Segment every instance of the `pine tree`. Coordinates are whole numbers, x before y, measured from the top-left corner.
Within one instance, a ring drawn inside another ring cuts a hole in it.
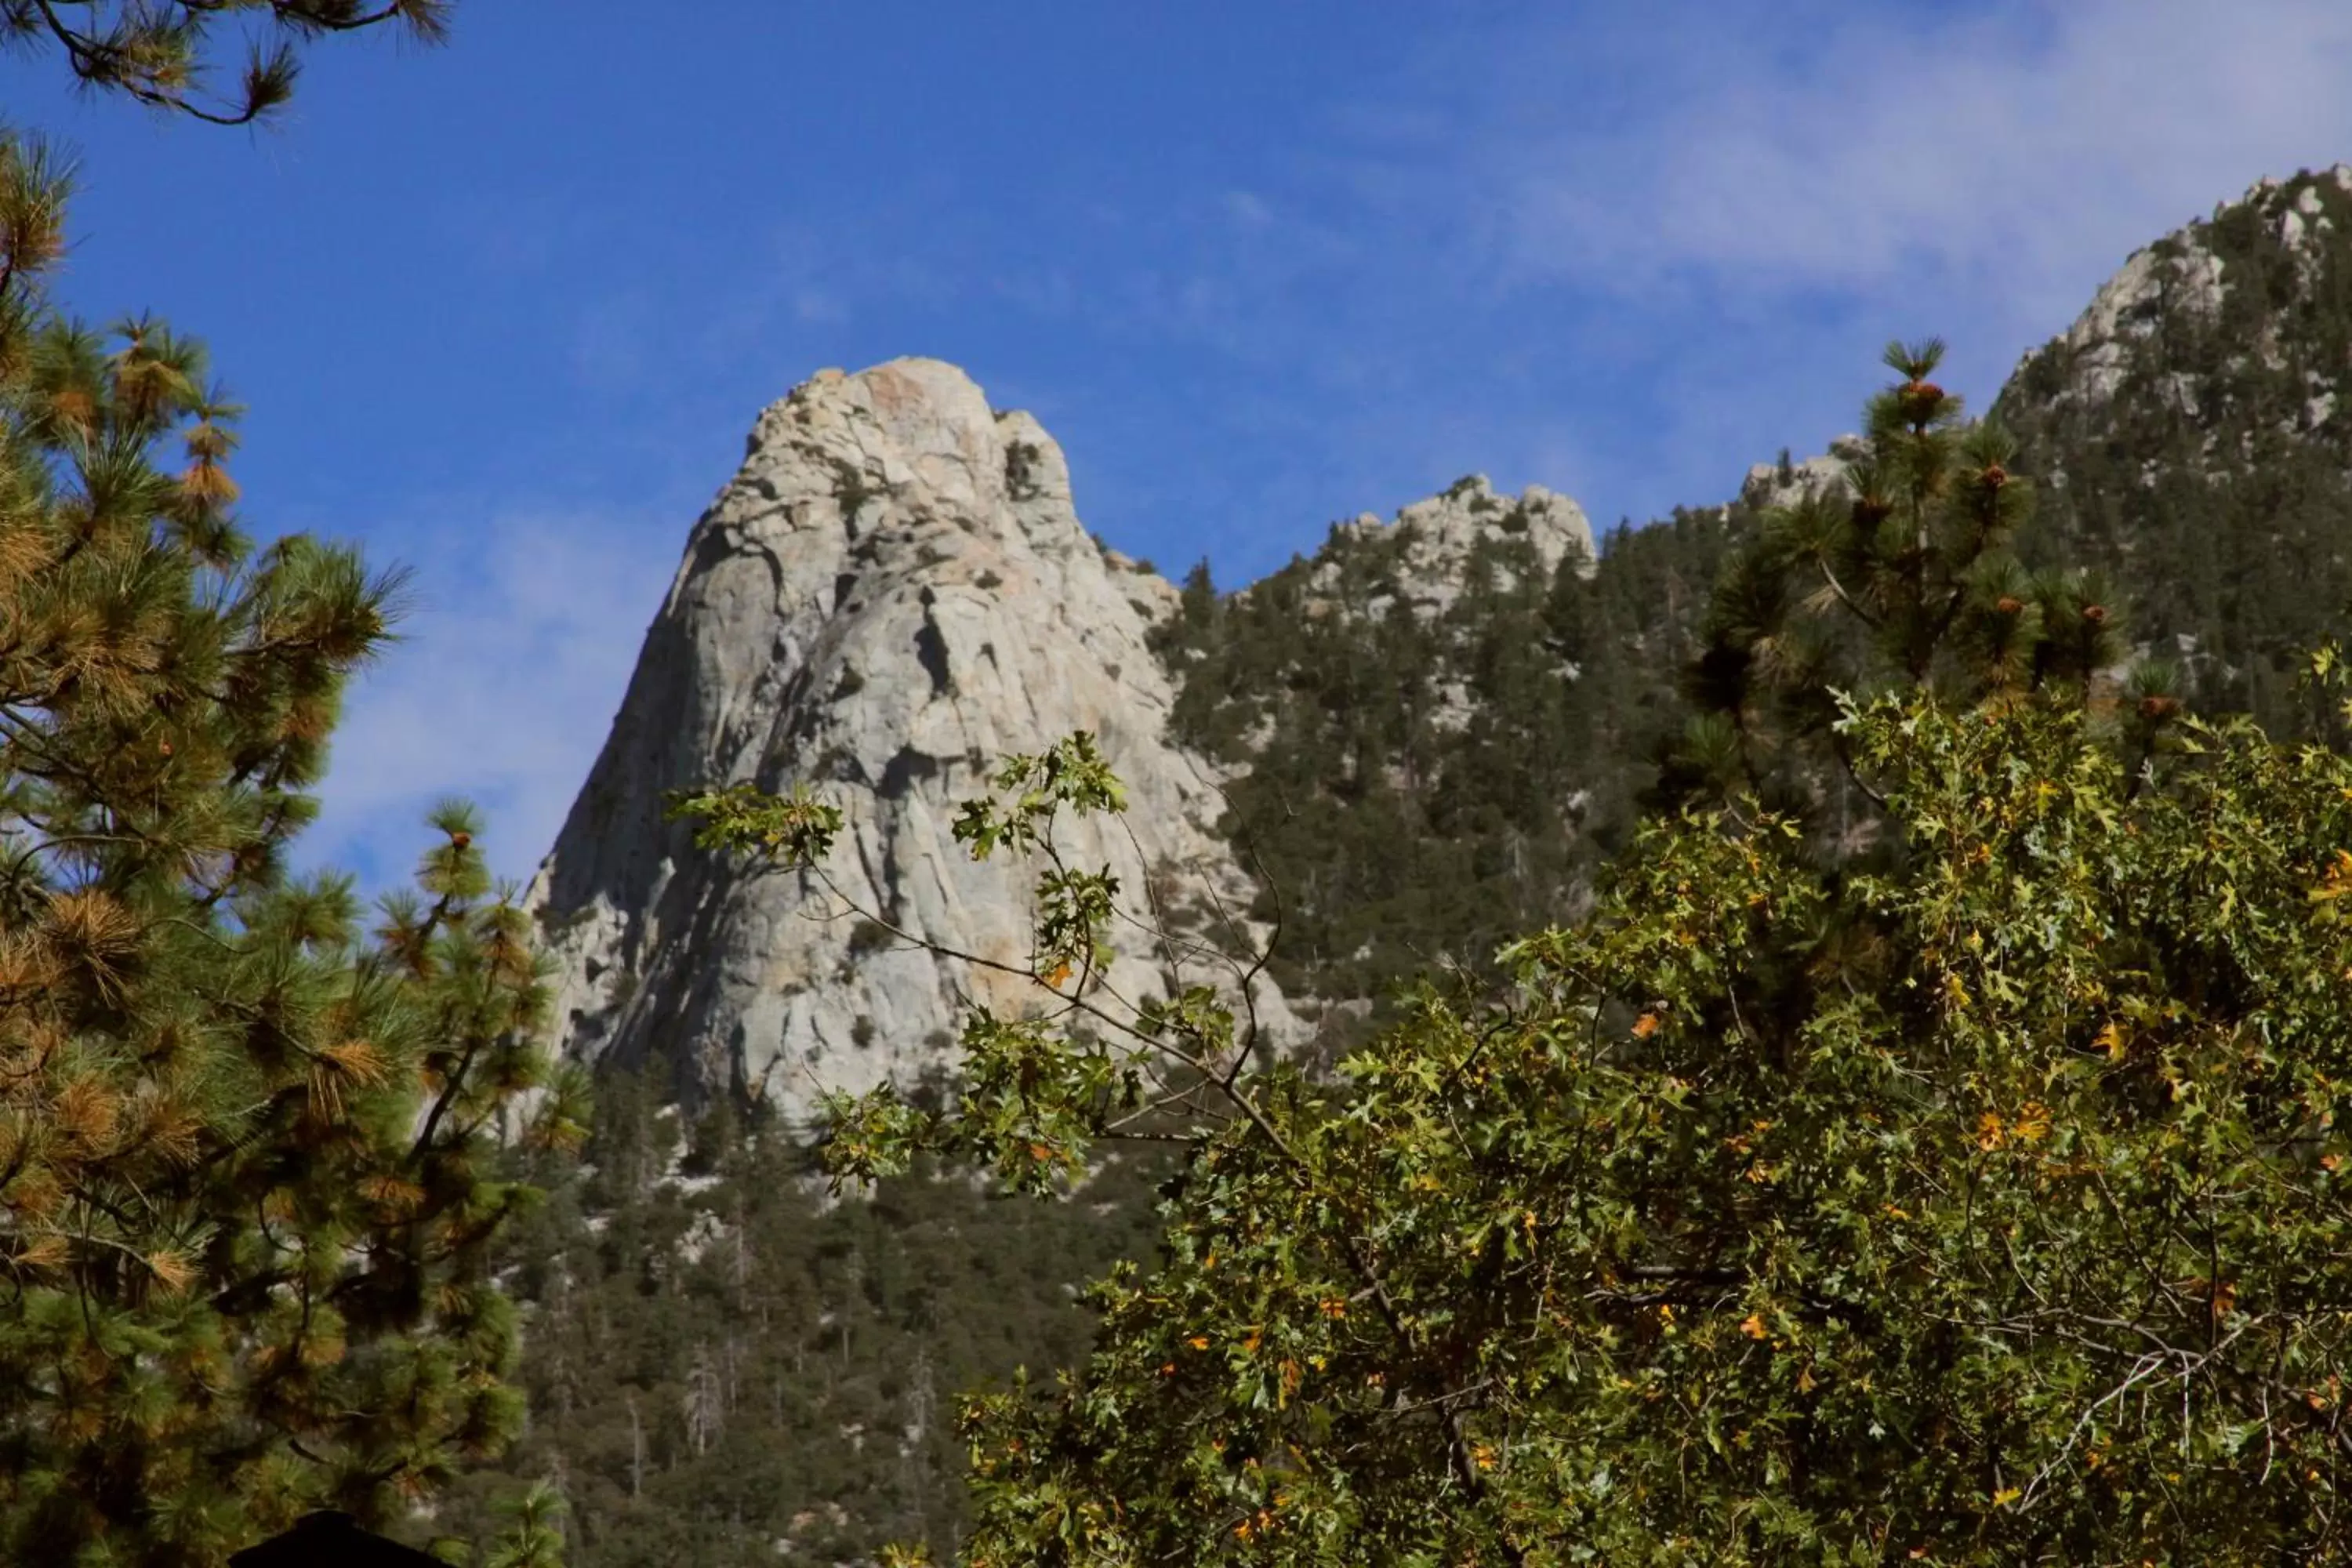
[[[231,514],[235,407],[209,376],[203,347],[145,317],[98,332],[58,313],[41,288],[61,249],[68,175],[37,142],[3,140],[0,161],[0,1561],[40,1563],[209,1564],[314,1507],[337,1506],[373,1521],[441,1484],[464,1458],[495,1453],[516,1426],[511,1310],[486,1276],[486,1244],[533,1193],[491,1178],[492,1140],[547,1072],[530,1038],[544,1000],[520,910],[488,880],[470,809],[441,807],[415,894],[391,900],[371,934],[348,876],[289,874],[289,845],[310,818],[343,684],[388,638],[398,576],[370,573],[355,552],[296,534],[257,546]],[[540,1099],[530,1135],[558,1143],[577,1135],[569,1085]]]
[[[239,126],[264,119],[289,100],[299,73],[300,47],[321,37],[393,26],[413,40],[432,44],[446,37],[453,0],[0,0],[0,42],[27,53],[61,52],[77,82],[96,89],[120,92],[152,107],[217,124]],[[242,23],[246,57],[234,92],[214,92],[207,84],[220,68],[222,23]]]
[[[562,1568],[564,1539],[560,1521],[568,1510],[559,1492],[544,1483],[530,1486],[503,1510],[510,1522],[510,1532],[487,1554],[485,1568]]]
[[[1711,597],[1704,648],[1687,673],[1686,692],[1698,710],[1668,756],[1654,798],[1664,805],[1752,794],[1776,808],[1820,816],[1832,797],[1857,788],[1869,813],[1877,792],[1853,773],[1838,730],[1842,699],[1895,688],[1929,690],[1957,701],[2013,700],[2031,690],[2065,689],[2113,716],[2142,761],[2178,707],[2168,667],[2145,662],[2118,693],[2110,676],[2123,660],[2122,615],[2114,594],[2095,574],[2053,568],[2028,573],[2012,547],[2033,511],[2032,485],[2016,471],[2016,443],[1997,423],[1967,421],[1961,400],[1932,382],[1945,346],[1936,339],[1888,345],[1882,361],[1901,378],[1868,400],[1865,437],[1837,483],[1811,486],[1765,512],[1754,537],[1728,563]]]

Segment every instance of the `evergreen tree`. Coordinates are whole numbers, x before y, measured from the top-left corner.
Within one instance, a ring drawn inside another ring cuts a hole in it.
[[[265,118],[289,100],[299,73],[300,46],[325,36],[393,26],[413,40],[434,44],[445,37],[453,0],[0,0],[0,42],[29,54],[59,53],[78,82],[94,89],[121,92],[143,104],[220,125],[247,124]],[[247,23],[238,33],[246,52],[235,90],[216,93],[209,83],[221,68],[223,23]]]
[[[532,1194],[490,1177],[490,1141],[547,1072],[530,1038],[544,1000],[520,909],[489,884],[467,807],[440,808],[415,894],[390,900],[371,935],[347,876],[290,876],[288,847],[309,820],[345,679],[385,643],[397,577],[370,574],[355,552],[296,534],[257,548],[234,520],[233,416],[198,344],[144,317],[100,333],[57,312],[41,288],[62,247],[66,176],[38,144],[0,140],[0,1559],[28,1563],[208,1564],[319,1505],[377,1521],[504,1444],[515,1426],[512,1311],[486,1276],[487,1243]],[[528,1127],[543,1142],[574,1137],[575,1094],[559,1085]]]
[[[2116,694],[2099,684],[2124,658],[2120,606],[2098,575],[2052,568],[2028,573],[2013,545],[2034,508],[2032,485],[2016,471],[2016,442],[1996,423],[1965,421],[1961,401],[1929,380],[1944,355],[1941,341],[1888,344],[1883,361],[1901,379],[1869,399],[1862,450],[1845,460],[1840,482],[1811,485],[1770,509],[1717,580],[1705,624],[1706,646],[1687,674],[1687,692],[1697,711],[1667,757],[1653,797],[1663,805],[1752,794],[1777,809],[1825,817],[1832,837],[1853,838],[1857,816],[1872,821],[1878,791],[1855,774],[1837,729],[1840,697],[1895,689],[1933,690],[1955,701],[2012,700],[2032,690],[2059,688],[2116,710]],[[2177,709],[2168,667],[2148,661],[2134,670],[2122,723],[2143,752]]]

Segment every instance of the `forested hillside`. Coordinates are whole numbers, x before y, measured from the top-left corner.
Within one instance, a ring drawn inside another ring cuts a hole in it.
[[[1413,975],[1454,968],[1483,970],[1495,947],[1516,933],[1571,910],[1594,869],[1626,841],[1659,749],[1684,721],[1677,685],[1722,554],[1748,521],[1739,507],[1683,511],[1643,529],[1622,523],[1603,540],[1598,563],[1573,558],[1541,574],[1503,523],[1468,556],[1458,597],[1434,613],[1417,613],[1396,591],[1395,558],[1412,524],[1372,535],[1335,527],[1322,549],[1237,594],[1218,595],[1204,564],[1187,578],[1181,616],[1162,630],[1160,650],[1183,681],[1175,720],[1181,739],[1237,769],[1227,829],[1261,859],[1285,917],[1274,973],[1289,992],[1353,1003],[1381,1017],[1393,987]]]
[[[773,1130],[751,1142],[724,1116],[689,1138],[634,1084],[612,1081],[587,1179],[559,1194],[513,1258],[510,1288],[530,1305],[524,1366],[535,1426],[508,1469],[560,1480],[575,1510],[574,1568],[672,1562],[689,1542],[698,1562],[853,1562],[887,1538],[919,1534],[945,1548],[964,1517],[952,1394],[975,1381],[1067,1364],[1087,1343],[1090,1320],[1075,1295],[1113,1258],[1150,1254],[1157,1172],[1123,1163],[1060,1204],[1003,1204],[951,1177],[912,1175],[834,1206],[808,1179],[809,1155]],[[1686,684],[1719,569],[1754,529],[1765,485],[1742,500],[1610,531],[1594,552],[1542,570],[1505,505],[1436,601],[1402,590],[1410,529],[1335,526],[1320,551],[1236,592],[1196,568],[1154,646],[1177,686],[1176,736],[1233,771],[1226,830],[1269,886],[1259,914],[1283,921],[1273,972],[1288,994],[1323,1004],[1325,1059],[1392,1017],[1394,991],[1413,976],[1453,968],[1476,981],[1503,941],[1580,912],[1631,832],[1691,709]],[[2027,357],[1991,409],[2021,438],[2017,469],[2034,480],[2039,510],[2015,543],[2028,564],[2084,567],[2111,580],[2131,658],[2177,662],[2187,698],[2204,711],[2250,710],[2275,731],[2309,728],[2322,714],[2292,681],[2300,652],[2342,626],[2352,593],[2352,422],[2340,384],[2352,353],[2352,191],[2333,174],[2268,185],[2141,253],[2068,334]],[[468,1501],[444,1521],[470,1532],[484,1516]],[[1730,471],[1766,455],[1726,453]]]
[[[2352,591],[2352,172],[2340,169],[2267,183],[2137,255],[2072,331],[2025,358],[1991,409],[2020,436],[2024,468],[2043,478],[2037,525],[2024,543],[2028,558],[2101,565],[2129,589],[2135,641],[2179,667],[2186,694],[2209,711],[2249,710],[2266,725],[2301,731],[2318,717],[2293,689],[2300,653],[2341,627]]]
[[[965,1514],[958,1395],[1029,1367],[1043,1380],[1084,1356],[1094,1322],[1078,1292],[1119,1258],[1149,1255],[1152,1190],[1167,1171],[1145,1153],[1109,1160],[1067,1202],[1046,1204],[992,1194],[961,1174],[918,1173],[835,1203],[805,1148],[720,1108],[689,1127],[654,1082],[616,1074],[601,1084],[596,1129],[573,1181],[547,1171],[556,1196],[519,1229],[501,1283],[531,1306],[521,1376],[531,1418],[503,1474],[557,1479],[572,1510],[569,1568],[749,1568],[754,1564],[865,1561],[890,1540],[952,1541]],[[493,1473],[471,1478],[441,1510],[433,1532],[488,1539],[511,1483]]]

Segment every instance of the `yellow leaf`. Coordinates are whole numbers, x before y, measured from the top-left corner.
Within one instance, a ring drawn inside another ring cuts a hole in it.
[[[1045,983],[1050,987],[1057,988],[1066,981],[1072,972],[1072,965],[1066,961],[1060,963],[1045,976]]]
[[[1741,1331],[1747,1336],[1755,1340],[1761,1340],[1766,1337],[1767,1330],[1759,1314],[1751,1314],[1740,1323]]]
[[[1654,1034],[1660,1026],[1661,1021],[1656,1012],[1644,1012],[1636,1020],[1632,1031],[1636,1038],[1645,1038]]]
[[[2021,1498],[2022,1492],[2021,1489],[2011,1487],[2000,1489],[1994,1494],[1993,1502],[1996,1507],[2006,1507]]]

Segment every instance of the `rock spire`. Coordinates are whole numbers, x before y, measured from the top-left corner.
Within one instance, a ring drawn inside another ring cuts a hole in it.
[[[1222,807],[1215,769],[1167,739],[1172,692],[1145,636],[1177,603],[1171,584],[1091,539],[1075,514],[1063,452],[1028,414],[994,411],[963,372],[937,361],[902,358],[853,375],[824,370],[759,416],[741,467],[695,527],[604,749],[529,893],[552,960],[562,1049],[577,1059],[667,1067],[673,1093],[693,1104],[732,1089],[804,1121],[822,1089],[916,1084],[947,1059],[965,997],[1011,1011],[1042,999],[1026,983],[892,943],[872,924],[836,911],[800,874],[725,862],[693,848],[688,825],[664,820],[667,791],[748,779],[773,789],[803,779],[845,810],[846,825],[827,868],[845,892],[903,928],[1013,964],[1027,962],[1032,866],[972,863],[950,837],[952,808],[1006,752],[1039,750],[1073,730],[1093,731],[1130,792],[1126,824],[1066,837],[1064,849],[1090,868],[1108,864],[1138,909],[1147,893],[1191,895],[1179,920],[1205,937],[1255,891],[1213,827]],[[1164,956],[1140,931],[1122,931],[1109,982],[1129,999],[1167,988]],[[1298,1028],[1277,994],[1261,979],[1253,998],[1277,1044]],[[1195,963],[1187,983],[1216,978]]]

